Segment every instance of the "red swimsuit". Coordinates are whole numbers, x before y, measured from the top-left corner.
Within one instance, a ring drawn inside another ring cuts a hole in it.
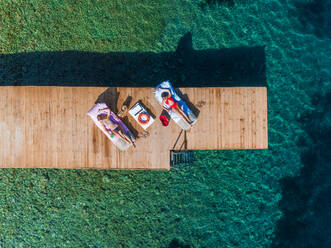
[[[177,107],[177,103],[172,97],[168,97],[165,101],[166,104],[171,108],[176,108]],[[172,106],[171,104],[170,106],[169,101],[173,102]]]

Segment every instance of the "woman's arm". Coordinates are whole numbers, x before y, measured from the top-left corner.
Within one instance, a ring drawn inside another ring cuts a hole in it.
[[[160,91],[162,89],[164,91],[168,92],[170,97],[171,95],[171,91],[170,90],[166,88],[161,88],[161,86],[158,90]]]
[[[162,108],[168,112],[170,112],[168,111],[170,110],[165,107],[164,106],[165,99],[163,99],[161,103]]]
[[[99,121],[102,125],[103,129],[108,133],[110,133],[107,129],[103,121]]]
[[[108,118],[110,115],[110,109],[109,110],[108,108],[104,110],[106,111]]]

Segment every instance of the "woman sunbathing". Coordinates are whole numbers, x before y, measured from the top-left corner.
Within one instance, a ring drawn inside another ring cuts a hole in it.
[[[128,136],[120,125],[118,125],[110,120],[110,110],[108,109],[102,109],[103,113],[99,114],[98,114],[97,118],[98,120],[102,125],[105,130],[111,134],[118,136],[121,139],[126,142],[132,144],[135,148],[135,144],[134,143],[129,136]],[[97,111],[100,112],[101,110]]]
[[[192,126],[191,123],[190,119],[188,117],[183,111],[175,100],[171,97],[171,93],[169,89],[167,89],[159,88],[159,92],[162,89],[164,92],[163,91],[161,95],[162,99],[163,99],[161,104],[162,108],[169,112],[170,110],[164,107],[164,103],[169,106],[171,110],[183,118],[186,123],[190,126]]]

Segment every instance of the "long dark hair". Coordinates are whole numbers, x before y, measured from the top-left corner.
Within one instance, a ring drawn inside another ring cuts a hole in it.
[[[167,92],[162,92],[161,95],[162,98],[168,97],[169,95],[169,93]]]
[[[98,121],[100,121],[106,119],[107,119],[107,114],[99,114],[97,117]]]

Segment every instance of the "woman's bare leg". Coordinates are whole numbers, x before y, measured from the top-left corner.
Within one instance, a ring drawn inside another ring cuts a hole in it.
[[[124,139],[135,147],[135,145],[131,138],[124,132],[120,129],[118,131],[119,135],[121,135]]]
[[[175,108],[180,112],[181,115],[185,118],[188,123],[190,123],[190,119],[188,117],[182,110],[180,107]]]
[[[118,137],[122,139],[122,140],[131,144],[132,144],[132,142],[129,138],[128,136],[124,135],[121,131],[113,130],[112,132],[117,135],[118,135]]]
[[[181,116],[182,116],[182,117],[186,123],[190,126],[193,126],[189,123],[191,122],[189,121],[184,113],[178,110],[180,109],[177,108],[172,108],[173,111]]]
[[[176,108],[180,111],[178,112],[182,112],[181,113],[186,119],[190,124],[191,120],[189,118],[183,111],[180,107],[178,107]]]
[[[123,135],[124,138],[130,142],[128,143],[133,143],[131,139],[127,134],[123,133],[121,131],[119,132],[122,136]]]

